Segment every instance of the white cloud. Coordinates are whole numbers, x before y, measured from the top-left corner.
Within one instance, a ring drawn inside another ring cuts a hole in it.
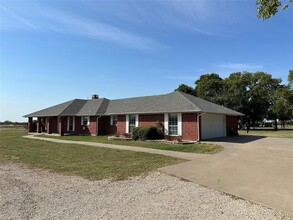
[[[151,39],[146,38],[114,26],[92,20],[75,14],[71,14],[67,12],[58,10],[48,6],[34,4],[30,4],[23,7],[14,7],[10,8],[3,5],[0,7],[1,17],[1,23],[0,28],[2,31],[14,29],[18,29],[30,31],[41,31],[56,32],[64,34],[77,35],[85,37],[90,37],[95,39],[124,45],[124,46],[141,49],[152,49],[158,47],[158,43]]]
[[[263,67],[263,66],[258,64],[244,63],[233,63],[229,62],[227,63],[222,63],[215,66],[217,66],[221,68],[222,70],[223,68],[226,69],[239,70],[243,71],[247,70],[262,69]]]
[[[109,2],[101,1],[90,1],[83,4],[92,10],[95,10],[97,13],[105,15],[112,18],[118,18],[123,21],[131,22],[132,24],[149,26],[158,28],[173,27],[183,30],[200,33],[206,35],[219,35],[236,34],[232,32],[231,25],[234,25],[245,20],[244,18],[247,14],[247,9],[250,5],[246,1],[204,0],[192,0],[184,1],[172,0],[164,1],[160,0],[142,1],[133,1],[129,0],[126,5],[124,1],[107,1]]]

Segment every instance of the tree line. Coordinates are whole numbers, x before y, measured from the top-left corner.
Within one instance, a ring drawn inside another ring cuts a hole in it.
[[[231,73],[228,77],[223,79],[217,73],[203,74],[195,82],[195,86],[193,87],[181,83],[175,90],[184,92],[232,109],[246,115],[243,118],[243,122],[249,124],[254,127],[257,121],[262,121],[265,119],[270,119],[275,121],[275,127],[277,130],[277,118],[284,126],[286,121],[293,119],[293,70],[289,70],[288,84],[282,84],[282,80],[278,78],[273,78],[271,74],[259,71],[254,73],[244,71],[242,72]]]

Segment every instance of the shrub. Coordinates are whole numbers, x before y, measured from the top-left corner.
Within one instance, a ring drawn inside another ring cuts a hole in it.
[[[142,127],[137,127],[133,129],[132,134],[132,139],[135,140],[143,140],[141,141],[149,140],[153,140],[162,138],[162,132],[157,127],[151,126],[140,126]]]
[[[158,131],[160,134],[161,138],[165,137],[164,136],[164,124],[163,126],[162,122],[158,121],[156,122],[156,126],[158,130]]]

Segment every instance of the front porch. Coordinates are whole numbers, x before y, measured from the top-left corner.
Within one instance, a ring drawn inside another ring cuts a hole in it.
[[[114,129],[110,122],[110,116],[104,116],[100,117],[98,116],[42,116],[38,117],[28,117],[28,134],[45,134],[62,136],[67,135],[89,135],[94,136],[99,135],[112,134],[116,133],[116,125]]]
[[[67,122],[66,117],[60,116],[53,116],[51,117],[37,117],[35,121],[33,117],[28,117],[28,133],[35,134],[41,134],[43,133],[53,135],[58,135],[63,136],[67,130],[66,128]]]

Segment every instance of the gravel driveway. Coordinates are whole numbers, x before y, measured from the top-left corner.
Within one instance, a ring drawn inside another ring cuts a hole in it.
[[[293,219],[293,217],[283,213],[255,204],[240,199],[236,199],[209,188],[204,187],[191,182],[187,182],[163,173],[155,172],[145,177],[138,177],[123,181],[111,182],[106,180],[98,181],[90,181],[74,176],[65,176],[37,169],[30,169],[25,166],[13,164],[0,164],[0,219]]]

